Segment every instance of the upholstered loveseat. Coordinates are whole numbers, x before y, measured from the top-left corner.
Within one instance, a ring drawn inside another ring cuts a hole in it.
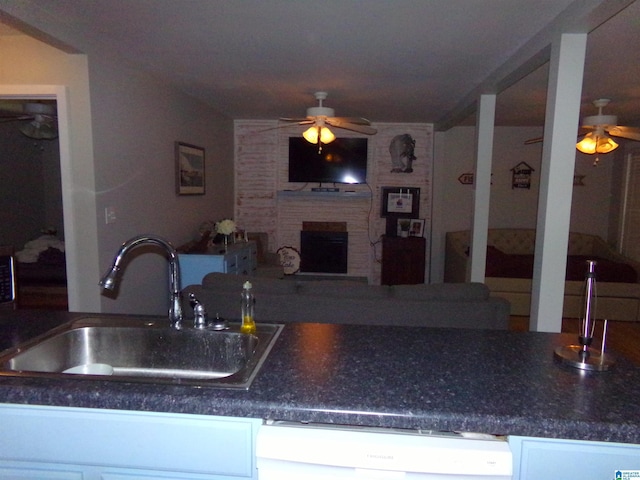
[[[256,300],[256,321],[332,323],[346,324],[420,326],[489,329],[507,329],[509,320],[509,304],[503,299],[490,297],[488,288],[482,283],[401,285],[391,286],[369,285],[358,281],[328,280],[297,280],[292,276],[282,279],[263,277],[248,277],[218,273],[210,273],[204,277],[201,285],[190,285],[185,288],[185,298],[193,292],[212,317],[216,315],[231,320],[238,320],[240,316],[240,292],[246,279],[252,282]],[[188,316],[191,307],[184,305]]]
[[[640,320],[640,264],[617,253],[598,236],[572,232],[569,237],[563,315],[567,318],[580,318],[583,307],[583,289],[587,258],[596,260],[597,298],[597,318],[633,321]],[[530,311],[535,233],[534,229],[489,229],[485,283],[493,295],[507,299],[511,305],[511,314],[528,316]],[[466,278],[469,258],[470,232],[466,230],[446,233],[445,268],[445,282],[463,282]]]

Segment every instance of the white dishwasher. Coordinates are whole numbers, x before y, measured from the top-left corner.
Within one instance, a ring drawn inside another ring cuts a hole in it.
[[[498,437],[473,434],[447,434],[395,429],[276,422],[261,426],[258,432],[256,449],[258,480],[326,480],[333,479],[382,480],[439,480],[479,480],[511,480],[513,467],[511,451],[506,440]]]

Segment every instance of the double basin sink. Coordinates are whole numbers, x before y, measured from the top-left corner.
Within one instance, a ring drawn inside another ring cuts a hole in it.
[[[177,329],[170,327],[167,319],[155,319],[136,317],[89,316],[71,321],[23,344],[0,353],[0,375],[57,378],[67,378],[74,373],[79,374],[74,378],[81,378],[136,382],[180,384],[230,388],[248,389],[275,342],[283,326],[278,324],[258,324],[256,334],[239,333],[239,325],[230,324],[229,329],[221,331],[191,328]]]

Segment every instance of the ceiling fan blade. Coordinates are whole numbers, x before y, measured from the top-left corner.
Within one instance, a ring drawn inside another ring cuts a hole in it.
[[[359,125],[370,125],[371,123],[370,121],[364,118],[360,117],[331,117],[327,119],[330,120],[334,122],[344,122]]]
[[[306,117],[302,118],[279,118],[279,121],[288,122],[293,122],[303,124],[313,123],[314,120],[313,120]]]
[[[377,134],[377,130],[367,125],[360,125],[347,122],[343,122],[340,118],[329,118],[325,120],[327,124],[334,127],[353,131],[369,135]]]
[[[610,135],[620,137],[637,141],[640,141],[640,128],[629,127],[619,126],[616,126],[605,129]]]
[[[0,122],[4,123],[5,122],[22,121],[31,120],[35,117],[31,116],[14,116],[6,115],[8,116],[0,115]]]

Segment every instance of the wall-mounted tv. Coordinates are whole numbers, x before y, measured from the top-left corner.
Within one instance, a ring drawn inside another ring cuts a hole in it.
[[[368,148],[368,138],[337,138],[329,144],[323,144],[320,153],[318,145],[309,143],[302,137],[289,137],[289,173],[288,178],[289,182],[346,183],[351,184],[366,183]]]

